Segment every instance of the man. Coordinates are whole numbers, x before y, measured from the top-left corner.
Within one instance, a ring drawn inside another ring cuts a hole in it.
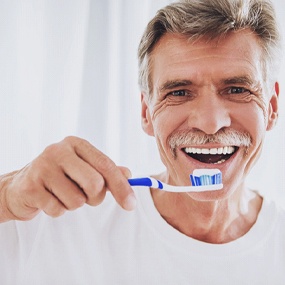
[[[279,88],[276,78],[276,65],[279,56],[280,40],[271,3],[265,0],[206,0],[202,1],[186,0],[168,6],[160,11],[149,24],[139,46],[142,127],[147,134],[156,138],[161,158],[166,167],[165,173],[155,176],[164,182],[175,185],[189,185],[189,175],[194,169],[207,168],[219,168],[223,175],[223,189],[217,191],[174,193],[144,187],[130,188],[127,179],[131,172],[126,168],[117,166],[106,156],[87,142],[79,138],[71,137],[49,147],[37,158],[21,170],[1,176],[1,230],[0,284],[285,284],[285,212],[269,202],[257,192],[246,188],[245,179],[260,154],[266,132],[274,127],[278,116],[278,102]]]

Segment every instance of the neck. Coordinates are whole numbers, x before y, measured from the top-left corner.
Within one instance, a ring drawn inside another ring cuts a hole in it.
[[[172,226],[184,234],[198,240],[210,243],[226,243],[234,240],[242,236],[247,233],[256,221],[262,202],[262,198],[257,194],[245,188],[241,188],[229,197],[212,201],[200,201],[195,199],[186,193],[173,193],[161,191],[153,188],[151,191],[155,206],[165,220]]]

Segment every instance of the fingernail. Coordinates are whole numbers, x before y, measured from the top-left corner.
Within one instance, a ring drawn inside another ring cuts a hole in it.
[[[123,208],[126,210],[131,211],[135,209],[137,204],[137,201],[134,195],[133,194],[129,194],[131,195],[128,195],[123,204]]]

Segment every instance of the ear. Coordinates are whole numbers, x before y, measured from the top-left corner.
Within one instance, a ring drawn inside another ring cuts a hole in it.
[[[275,89],[274,87],[275,92],[272,96],[269,103],[268,119],[267,130],[272,130],[273,128],[276,124],[278,117],[278,107],[279,101],[278,103],[279,93],[279,84],[277,81],[275,84]]]
[[[149,108],[148,104],[149,104],[148,96],[146,94],[142,93],[141,94],[141,121],[142,127],[145,132],[146,133],[151,136],[154,136],[154,134],[152,122]]]

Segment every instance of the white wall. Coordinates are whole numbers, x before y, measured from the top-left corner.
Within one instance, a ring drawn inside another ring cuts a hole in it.
[[[170,2],[166,0],[105,0],[0,0],[0,114],[0,174],[22,167],[35,157],[47,145],[69,135],[78,135],[87,139],[119,163],[130,167],[134,173],[151,173],[161,171],[163,167],[159,159],[154,140],[143,133],[140,126],[140,98],[137,83],[137,64],[136,55],[138,42],[145,26],[156,10]],[[285,205],[285,116],[284,85],[285,64],[280,62],[282,69],[280,76],[281,93],[280,98],[280,118],[276,129],[268,133],[263,154],[249,180],[250,186],[260,189],[270,197]],[[275,0],[276,9],[284,32],[285,22],[285,1]]]

